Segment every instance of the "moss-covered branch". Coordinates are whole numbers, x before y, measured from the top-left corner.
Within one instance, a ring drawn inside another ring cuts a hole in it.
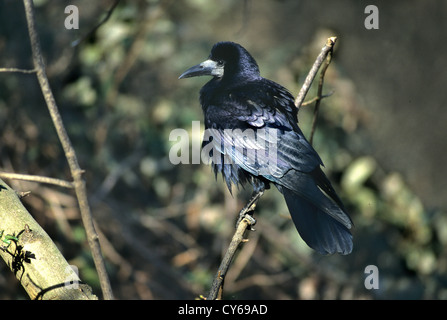
[[[91,288],[83,283],[71,267],[48,235],[33,218],[22,204],[16,192],[0,179],[0,222],[1,244],[0,255],[19,281],[31,299],[43,299],[47,300],[64,299],[76,300],[97,299],[91,292]]]

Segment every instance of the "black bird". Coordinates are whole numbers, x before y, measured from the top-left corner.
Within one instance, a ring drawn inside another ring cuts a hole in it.
[[[240,45],[232,42],[219,42],[214,45],[207,60],[185,71],[178,79],[206,75],[214,77],[200,90],[200,100],[204,114],[206,133],[202,146],[202,152],[206,149],[209,154],[215,174],[221,172],[231,193],[231,184],[240,185],[251,184],[255,193],[269,188],[269,184],[273,183],[284,196],[292,218],[299,233],[307,244],[321,254],[349,254],[353,248],[351,230],[352,222],[330,182],[321,169],[323,163],[318,154],[306,139],[298,126],[297,109],[294,104],[294,98],[289,91],[280,85],[261,76],[257,63],[247,50]]]

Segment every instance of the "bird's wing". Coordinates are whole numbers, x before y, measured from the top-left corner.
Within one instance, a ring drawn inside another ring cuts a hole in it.
[[[205,118],[207,127],[212,138],[204,136],[204,145],[211,143],[213,148],[243,169],[256,176],[261,175],[274,182],[285,174],[288,170],[292,169],[303,172],[310,172],[322,164],[320,157],[306,139],[297,124],[295,107],[293,103],[293,98],[288,91],[275,83],[266,80],[252,85],[248,84],[239,88],[231,90],[227,95],[223,94],[215,104],[206,106]]]
[[[274,183],[278,188],[285,195],[289,205],[294,208],[300,207],[301,200],[293,200],[292,193],[305,200],[307,206],[313,205],[317,211],[324,212],[347,228],[351,228],[351,220],[345,212],[343,205],[329,181],[320,168],[323,163],[317,153],[305,138],[301,131],[293,120],[293,113],[288,111],[285,107],[293,106],[293,98],[287,98],[271,90],[264,90],[252,91],[242,88],[238,90],[233,90],[225,99],[221,98],[215,105],[206,105],[205,120],[208,128],[212,128],[211,132],[212,138],[204,139],[204,144],[215,149],[214,155],[218,155],[217,161],[221,160],[230,166],[219,166],[227,180],[238,181],[233,168],[238,167],[256,176],[261,176]],[[301,220],[307,216],[299,216]]]

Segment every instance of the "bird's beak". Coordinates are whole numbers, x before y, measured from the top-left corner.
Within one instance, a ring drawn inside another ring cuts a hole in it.
[[[222,77],[224,69],[222,65],[220,65],[215,61],[211,60],[207,60],[197,65],[190,68],[180,75],[179,79],[187,78],[191,77],[209,75],[209,76]]]

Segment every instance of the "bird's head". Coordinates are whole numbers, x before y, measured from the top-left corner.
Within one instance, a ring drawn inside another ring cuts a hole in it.
[[[211,51],[211,53],[207,60],[186,70],[179,78],[179,79],[191,77],[208,75],[217,78],[240,76],[245,76],[253,78],[260,77],[259,69],[257,63],[247,50],[237,43],[231,42],[219,42],[214,45]]]

